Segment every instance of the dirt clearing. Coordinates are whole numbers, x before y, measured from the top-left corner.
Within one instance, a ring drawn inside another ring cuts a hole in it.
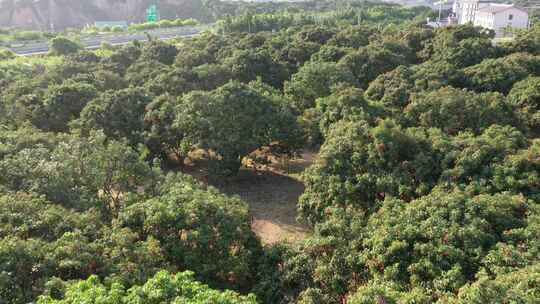
[[[242,168],[237,176],[223,183],[211,183],[217,188],[224,193],[231,195],[238,195],[249,205],[252,216],[252,229],[261,239],[264,244],[271,244],[279,242],[293,242],[305,238],[310,232],[309,228],[296,221],[298,199],[304,191],[304,185],[299,181],[301,173],[313,162],[316,154],[312,152],[303,152],[299,158],[290,161],[286,170],[275,164],[271,164],[263,170],[255,170],[248,168]]]

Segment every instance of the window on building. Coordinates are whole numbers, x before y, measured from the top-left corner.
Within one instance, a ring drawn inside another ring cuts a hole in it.
[[[513,14],[509,14],[508,17],[509,20],[513,20]]]

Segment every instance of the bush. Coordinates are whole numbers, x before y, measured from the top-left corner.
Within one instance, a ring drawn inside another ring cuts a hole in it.
[[[92,276],[85,281],[73,282],[68,287],[64,299],[58,300],[50,296],[43,296],[38,300],[38,304],[76,304],[80,303],[95,304],[101,303],[118,304],[152,303],[171,304],[177,303],[190,304],[210,303],[231,304],[256,304],[257,302],[254,295],[242,296],[235,292],[214,290],[207,286],[199,282],[195,281],[193,273],[188,271],[174,274],[165,271],[161,271],[148,281],[142,286],[135,286],[129,289],[118,283],[108,287],[100,283],[98,276]]]
[[[0,61],[10,59],[12,59],[16,57],[16,54],[11,51],[7,49],[0,49]]]
[[[121,227],[137,232],[148,240],[153,239],[158,240],[162,247],[162,252],[168,261],[182,269],[192,269],[197,270],[197,277],[216,286],[230,288],[243,288],[251,286],[253,277],[252,267],[260,247],[250,226],[250,218],[246,203],[237,198],[225,196],[213,188],[207,188],[190,177],[180,174],[169,174],[157,187],[152,198],[139,201],[126,208],[119,214],[118,223]]]
[[[55,56],[62,55],[66,55],[70,54],[75,53],[82,49],[83,47],[77,43],[67,38],[63,37],[57,37],[53,39],[52,39],[50,43],[50,54]]]
[[[518,113],[517,113],[524,123],[533,130],[540,133],[540,77],[529,76],[529,77],[515,84],[510,92],[508,96],[508,101],[517,108]]]
[[[172,21],[173,26],[175,26],[179,27],[184,25],[184,20],[180,19],[176,19]]]
[[[131,31],[141,31],[154,29],[159,28],[184,27],[182,26],[195,26],[199,24],[198,20],[192,19],[175,19],[173,20],[165,19],[155,23],[136,23],[130,24],[128,29]]]
[[[120,26],[114,26],[111,28],[111,32],[124,32],[124,28]]]
[[[144,23],[136,24],[137,23],[129,25],[128,29],[134,31],[139,31],[155,29],[159,27],[159,24],[157,23]]]
[[[183,27],[184,26],[195,26],[199,24],[199,22],[197,20],[193,19],[187,19],[182,22]]]
[[[30,41],[39,40],[43,38],[43,36],[41,32],[33,31],[18,31],[13,34],[13,39],[17,41]]]
[[[176,56],[178,52],[177,48],[172,44],[158,40],[149,42],[145,45],[142,51],[141,58],[144,62],[156,61],[166,65],[171,65],[174,63]]]
[[[174,23],[170,20],[164,19],[166,20],[161,20],[159,23],[159,27],[164,28],[173,27],[174,25]]]

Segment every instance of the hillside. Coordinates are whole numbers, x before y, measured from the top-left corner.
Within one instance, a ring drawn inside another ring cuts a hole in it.
[[[69,27],[79,27],[99,21],[125,20],[131,22],[136,22],[144,20],[146,9],[153,0],[98,0],[82,1],[50,0],[26,1],[2,0],[2,5],[0,11],[0,26],[8,27],[16,27],[34,29],[48,29],[51,23],[54,29],[63,29]],[[175,17],[184,18],[194,17],[200,20],[207,20],[211,17],[206,14],[207,10],[203,7],[203,0],[170,0],[161,2],[162,18],[171,18]]]
[[[146,9],[157,0],[0,0],[0,27],[13,27],[30,29],[51,30],[51,23],[54,30],[60,30],[71,27],[82,27],[88,24],[92,24],[96,21],[115,21],[124,20],[130,22],[139,22],[144,20]],[[258,12],[273,12],[281,10],[295,10],[315,11],[328,10],[335,7],[335,1],[278,2],[259,3],[249,2],[223,2],[219,0],[159,0],[161,19],[168,19],[179,18],[184,19],[193,18],[203,22],[213,22],[226,15],[235,16],[247,11]]]

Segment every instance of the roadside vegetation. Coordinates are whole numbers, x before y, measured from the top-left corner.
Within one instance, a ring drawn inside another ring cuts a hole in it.
[[[37,41],[41,41],[46,40],[51,37],[49,34],[43,32],[9,29],[0,28],[0,45],[4,46],[8,46],[12,44],[23,44],[28,42]]]
[[[107,26],[100,28],[93,26],[89,26],[82,29],[69,29],[59,32],[52,33],[35,31],[29,31],[13,29],[0,29],[0,47],[9,47],[20,46],[32,43],[46,42],[56,38],[63,37],[72,40],[77,41],[99,35],[112,35],[126,33],[133,33],[172,28],[178,28],[198,26],[199,22],[193,19],[178,19],[174,20],[163,20],[153,23],[132,23],[126,28],[118,26]]]
[[[195,303],[401,304],[412,303],[537,303],[540,285],[540,26],[521,32],[511,41],[492,44],[493,33],[467,25],[436,29],[424,26],[427,10],[365,3],[363,7],[348,7],[331,12],[321,8],[319,20],[311,12],[244,14],[222,20],[217,30],[188,39],[107,46],[95,51],[82,50],[71,40],[57,37],[50,54],[25,58],[3,55],[0,64],[0,303],[76,304]]]

